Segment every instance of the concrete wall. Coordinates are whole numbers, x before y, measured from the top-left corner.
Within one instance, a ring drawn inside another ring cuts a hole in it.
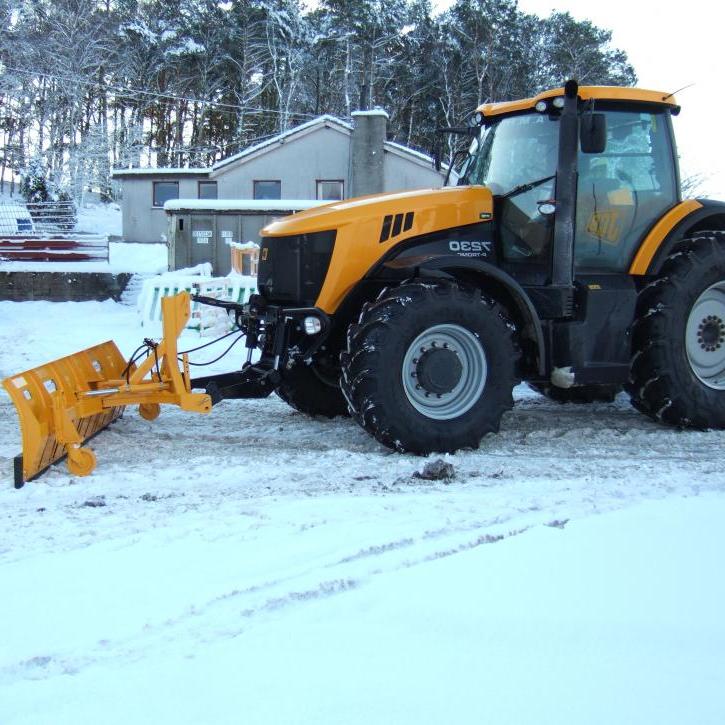
[[[351,149],[352,145],[351,137],[333,127],[316,129],[299,137],[289,139],[263,154],[239,164],[233,164],[211,173],[209,179],[218,181],[218,199],[253,199],[254,180],[280,180],[282,199],[316,199],[316,180],[343,180],[345,197],[385,191],[438,187],[442,185],[444,176],[423,160],[386,149],[383,153],[382,170],[376,161],[374,171],[364,184],[358,184],[359,191],[353,190]],[[361,166],[363,175],[367,166]]]
[[[131,275],[127,273],[116,274],[71,272],[0,272],[0,300],[24,301],[35,300],[60,301],[112,300],[119,301]]]
[[[180,198],[198,199],[198,180],[207,178],[205,174],[194,178],[182,176],[158,175],[145,175],[141,176],[122,177],[122,189],[123,197],[121,201],[123,240],[130,242],[161,242],[167,233],[167,220],[163,207],[153,207],[153,181],[179,181],[179,194]]]
[[[254,180],[281,180],[281,199],[316,199],[316,180],[344,180],[344,196],[350,195],[349,163],[350,136],[335,127],[321,126],[265,148],[263,152],[240,163],[232,163],[211,173],[209,179],[218,181],[218,199],[254,199]]]

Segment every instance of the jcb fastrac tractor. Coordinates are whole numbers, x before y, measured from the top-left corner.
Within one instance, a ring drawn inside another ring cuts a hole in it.
[[[661,422],[680,427],[725,428],[725,203],[682,199],[671,119],[680,110],[671,94],[630,88],[580,87],[572,80],[564,86],[521,101],[481,105],[471,127],[446,130],[470,135],[470,148],[455,185],[441,189],[385,194],[336,202],[277,221],[263,229],[257,293],[245,306],[205,299],[228,309],[246,336],[247,361],[239,371],[190,381],[185,357],[177,364],[176,337],[188,317],[188,296],[165,299],[164,339],[139,366],[123,361],[111,342],[4,381],[20,413],[24,449],[15,469],[19,485],[65,454],[72,472],[87,473],[94,467],[93,454],[80,444],[119,414],[125,404],[140,403],[143,417],[155,418],[160,402],[203,413],[222,398],[264,397],[274,391],[293,407],[309,415],[350,415],[381,443],[394,449],[422,454],[477,446],[483,436],[498,429],[502,414],[513,406],[512,389],[522,379],[557,401],[608,401],[624,387],[637,409]]]

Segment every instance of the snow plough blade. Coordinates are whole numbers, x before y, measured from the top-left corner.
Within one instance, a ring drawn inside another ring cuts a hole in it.
[[[190,299],[187,292],[162,299],[163,337],[161,343],[145,340],[146,357],[137,367],[135,359],[126,362],[113,341],[106,342],[5,379],[3,384],[15,406],[19,417],[22,441],[22,453],[15,458],[15,487],[19,488],[62,458],[67,456],[67,467],[72,474],[82,476],[90,474],[97,464],[92,449],[82,447],[84,443],[122,415],[126,405],[139,404],[139,413],[144,419],[153,420],[160,414],[160,404],[173,404],[191,412],[208,413],[211,409],[211,399],[207,394],[191,392],[187,355],[181,355],[181,370],[177,356],[177,338],[185,326],[190,314]]]

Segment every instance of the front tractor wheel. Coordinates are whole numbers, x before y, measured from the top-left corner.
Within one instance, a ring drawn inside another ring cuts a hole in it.
[[[275,392],[279,397],[296,410],[304,414],[315,417],[319,416],[329,418],[348,415],[347,404],[339,385],[338,376],[325,373],[317,363],[310,365],[298,364],[290,370],[285,370],[282,375],[282,382]]]
[[[634,407],[661,422],[680,427],[709,428],[725,428],[725,232],[705,232],[702,236],[682,242],[664,263],[660,276],[641,292],[638,302],[638,316],[633,329],[633,358],[628,388]]]
[[[376,302],[364,307],[358,324],[349,328],[347,351],[342,356],[342,387],[355,419],[380,442],[393,449],[421,454],[433,452],[452,452],[465,447],[477,447],[483,435],[498,430],[502,414],[513,406],[512,390],[516,383],[517,348],[513,337],[514,329],[499,304],[482,297],[480,290],[446,281],[415,281],[384,291]]]

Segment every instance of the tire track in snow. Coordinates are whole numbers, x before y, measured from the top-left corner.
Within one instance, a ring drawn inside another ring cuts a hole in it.
[[[53,566],[68,554],[87,551],[111,562],[126,551],[172,547],[191,536],[251,559],[263,552],[270,564],[259,573],[231,577],[212,592],[191,592],[151,622],[139,618],[132,633],[118,635],[110,622],[91,645],[64,644],[53,651],[22,654],[0,672],[3,683],[25,678],[46,677],[143,657],[159,648],[174,653],[187,634],[198,643],[238,636],[264,619],[323,596],[338,596],[373,579],[490,542],[489,537],[505,536],[556,520],[572,519],[627,506],[643,499],[725,489],[725,461],[712,453],[723,449],[723,432],[682,432],[660,427],[633,411],[622,398],[610,405],[562,406],[528,393],[506,417],[500,434],[486,438],[479,449],[445,457],[456,467],[457,477],[449,485],[412,479],[426,459],[389,453],[349,420],[314,421],[292,412],[279,401],[230,401],[207,417],[194,417],[169,409],[154,425],[139,419],[133,411],[94,441],[100,466],[89,479],[73,478],[60,466],[19,492],[10,488],[12,458],[19,445],[16,416],[8,400],[0,398],[0,475],[5,486],[0,492],[0,565]],[[106,507],[85,508],[84,500],[105,495]],[[299,548],[301,560],[289,562]]]
[[[149,650],[155,655],[172,654],[178,641],[194,641],[200,645],[242,636],[250,627],[257,626],[258,621],[293,607],[306,606],[317,600],[341,595],[364,586],[377,577],[387,575],[499,541],[523,533],[525,529],[493,535],[485,533],[454,543],[447,541],[444,549],[433,548],[426,551],[414,551],[412,556],[386,563],[378,560],[402,548],[427,541],[433,536],[430,531],[418,542],[407,540],[365,550],[364,556],[350,555],[329,566],[334,569],[358,561],[362,558],[375,560],[373,565],[353,576],[343,571],[337,571],[333,577],[318,579],[315,572],[299,586],[300,573],[285,580],[273,580],[242,590],[227,592],[205,603],[192,605],[184,615],[153,626],[146,626],[134,635],[121,639],[103,638],[91,649],[83,653],[55,652],[35,656],[0,668],[0,686],[8,686],[18,680],[35,680],[64,675],[74,675],[89,667],[113,666],[142,659]],[[221,618],[220,609],[226,610]]]

